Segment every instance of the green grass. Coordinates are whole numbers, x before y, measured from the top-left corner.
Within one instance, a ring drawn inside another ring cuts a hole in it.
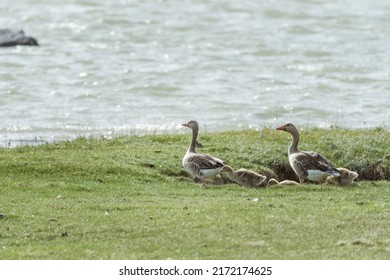
[[[245,188],[229,183],[211,184],[207,190],[191,181],[181,167],[181,160],[187,148],[190,135],[157,135],[122,137],[110,140],[81,138],[70,142],[60,142],[34,147],[4,148],[0,150],[0,259],[390,259],[390,162],[390,133],[381,129],[366,130],[310,129],[301,131],[301,148],[321,152],[337,166],[356,170],[360,175],[358,182],[348,187],[324,185],[280,186],[264,189]],[[205,134],[201,132],[199,139],[203,146],[199,151],[217,156],[235,168],[245,167],[281,179],[295,179],[287,161],[287,148],[291,140],[288,133],[267,129],[259,131],[248,130]]]

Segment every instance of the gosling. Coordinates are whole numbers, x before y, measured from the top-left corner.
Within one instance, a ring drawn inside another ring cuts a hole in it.
[[[275,179],[273,179],[273,178],[269,180],[267,186],[268,187],[275,185],[299,185],[299,183],[295,181],[289,180],[285,180],[280,182]]]
[[[253,171],[242,168],[239,169],[235,171],[230,166],[226,165],[225,165],[221,172],[227,172],[228,174],[228,178],[232,181],[242,186],[255,188],[260,187],[265,187],[264,182],[266,181],[267,177],[263,175],[257,173]]]
[[[343,186],[351,184],[358,176],[358,173],[347,169],[345,168],[335,168],[339,171],[340,175],[341,176],[329,176],[326,178],[326,182],[332,184],[340,186]]]

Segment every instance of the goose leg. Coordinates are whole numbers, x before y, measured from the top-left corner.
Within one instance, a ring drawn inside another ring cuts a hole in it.
[[[202,188],[206,189],[207,187],[207,182],[205,177],[203,176],[201,177],[200,178],[202,184],[201,185]]]

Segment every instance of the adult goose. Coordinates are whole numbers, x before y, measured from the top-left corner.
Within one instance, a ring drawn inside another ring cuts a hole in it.
[[[306,179],[310,181],[322,181],[331,175],[336,176],[340,176],[339,171],[332,167],[332,165],[325,157],[318,153],[309,151],[300,151],[298,148],[299,137],[299,133],[296,127],[292,123],[287,123],[287,124],[277,127],[277,130],[285,131],[292,134],[293,139],[288,151],[288,157],[290,165],[298,177],[300,182],[303,183]]]
[[[217,158],[210,155],[197,153],[195,149],[199,128],[198,123],[193,120],[188,122],[181,125],[187,127],[192,130],[192,138],[189,146],[187,151],[182,160],[182,164],[186,172],[194,178],[200,179],[201,182],[204,187],[207,185],[206,178],[212,178],[216,176],[220,172],[224,166],[223,161]]]
[[[239,169],[235,171],[230,166],[226,165],[225,165],[221,172],[227,172],[228,174],[228,178],[232,181],[242,186],[249,187],[266,187],[263,184],[267,177],[263,175],[257,173],[253,171],[242,168]]]

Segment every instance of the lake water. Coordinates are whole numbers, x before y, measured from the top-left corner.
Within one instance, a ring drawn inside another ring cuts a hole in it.
[[[382,127],[389,130],[390,86],[390,1],[374,0],[270,0],[266,1],[250,0],[192,0],[141,1],[135,0],[100,1],[84,0],[2,0],[0,4],[0,28],[23,29],[27,35],[37,37],[40,47],[0,48],[0,145],[37,141],[48,141],[70,139],[80,136],[109,136],[166,132],[181,132],[180,124],[191,119],[197,119],[203,130],[214,131],[249,128],[275,127],[289,121],[300,127],[315,126],[323,127],[338,126],[352,128]]]

